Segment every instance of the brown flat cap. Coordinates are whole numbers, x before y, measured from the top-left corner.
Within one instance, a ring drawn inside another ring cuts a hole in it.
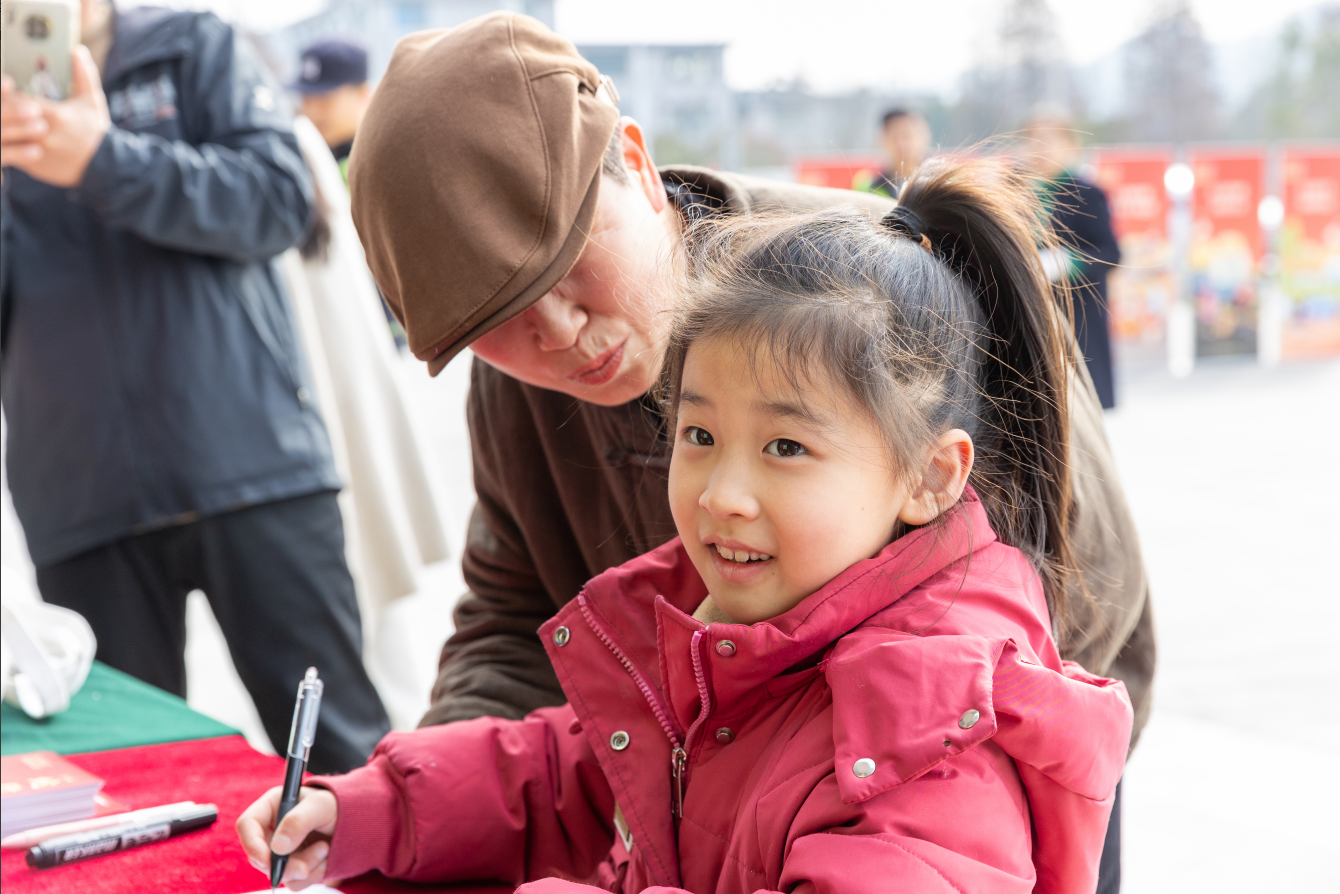
[[[352,213],[372,271],[388,303],[406,330],[410,349],[436,375],[463,347],[532,305],[566,275],[584,248],[596,207],[602,157],[618,122],[618,109],[598,95],[600,73],[568,42],[531,17],[496,12],[451,29],[417,33],[400,40],[360,127],[349,164]]]

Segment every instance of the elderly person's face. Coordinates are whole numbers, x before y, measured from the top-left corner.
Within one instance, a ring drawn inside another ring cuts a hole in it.
[[[472,343],[476,356],[518,380],[604,406],[616,406],[642,396],[655,384],[661,366],[669,320],[658,284],[657,266],[670,261],[679,239],[679,221],[635,123],[623,119],[624,159],[629,175],[627,184],[604,173],[589,241],[570,273],[532,307]]]

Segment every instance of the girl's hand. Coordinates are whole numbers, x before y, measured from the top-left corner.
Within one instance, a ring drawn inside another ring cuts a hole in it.
[[[280,854],[291,854],[282,879],[291,890],[299,890],[324,879],[330,839],[334,832],[337,814],[337,801],[329,791],[303,786],[297,802],[276,830],[275,823],[279,808],[281,788],[275,787],[268,791],[243,812],[236,824],[236,831],[251,864],[269,877],[270,851]]]

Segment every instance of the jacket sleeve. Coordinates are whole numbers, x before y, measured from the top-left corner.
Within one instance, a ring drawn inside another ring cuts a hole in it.
[[[1062,657],[1076,661],[1093,674],[1115,677],[1125,683],[1136,714],[1130,746],[1135,746],[1149,713],[1156,652],[1147,578],[1137,532],[1105,433],[1101,407],[1084,363],[1079,363],[1072,380],[1070,394],[1072,494],[1071,541],[1083,575],[1082,581],[1072,581],[1068,589],[1069,628],[1060,639]]]
[[[366,766],[343,776],[314,778],[309,784],[331,790],[338,802],[338,817],[326,873],[333,878],[349,878],[374,869],[388,876],[422,883],[491,878],[517,886],[529,878],[557,875],[573,878],[590,878],[612,844],[614,799],[586,737],[574,726],[575,714],[566,706],[540,710],[520,721],[485,718],[384,737]]]
[[[463,561],[464,578],[469,589],[454,609],[455,631],[443,647],[430,708],[419,724],[425,726],[484,716],[519,718],[538,708],[561,704],[567,701],[537,634],[538,628],[559,609],[542,582],[523,535],[509,508],[504,486],[509,470],[495,447],[502,439],[534,438],[534,434],[509,430],[500,412],[490,412],[480,392],[480,377],[475,375],[466,407],[471,435],[473,470],[477,502],[469,523]]]
[[[111,127],[74,193],[112,227],[123,228],[160,247],[243,262],[264,260],[286,251],[304,235],[310,218],[311,180],[297,146],[281,89],[269,78],[248,46],[237,39],[232,29],[211,15],[202,15],[197,26],[195,51],[182,62],[179,109],[190,142]]]

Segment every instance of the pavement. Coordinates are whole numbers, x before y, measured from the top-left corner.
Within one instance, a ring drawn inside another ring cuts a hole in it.
[[[1199,891],[1230,892],[1340,891],[1334,860],[1340,855],[1340,713],[1334,698],[1340,687],[1340,580],[1335,563],[1340,550],[1340,363],[1332,361],[1263,369],[1245,360],[1205,362],[1186,380],[1157,375],[1126,381],[1107,428],[1140,535],[1151,583],[1159,650],[1152,717],[1128,765],[1124,786],[1124,890],[1128,894]]]
[[[1340,584],[1334,564],[1340,552],[1340,361],[1304,363],[1267,370],[1243,359],[1204,362],[1185,380],[1159,374],[1125,378],[1107,423],[1121,476],[1139,527],[1150,579],[1160,651],[1152,717],[1128,766],[1124,792],[1124,885],[1125,894],[1340,891],[1335,865],[1340,844],[1340,669]],[[368,650],[374,678],[400,708],[391,712],[399,727],[411,726],[427,702],[440,644],[450,630],[450,607],[462,590],[457,559],[428,570],[421,592],[391,606]],[[448,489],[451,544],[460,547],[472,497],[463,409],[469,362],[460,358],[437,379],[419,376],[415,400],[427,417]],[[242,728],[260,745],[264,738],[202,597],[196,596],[188,622],[189,699],[196,708]]]

